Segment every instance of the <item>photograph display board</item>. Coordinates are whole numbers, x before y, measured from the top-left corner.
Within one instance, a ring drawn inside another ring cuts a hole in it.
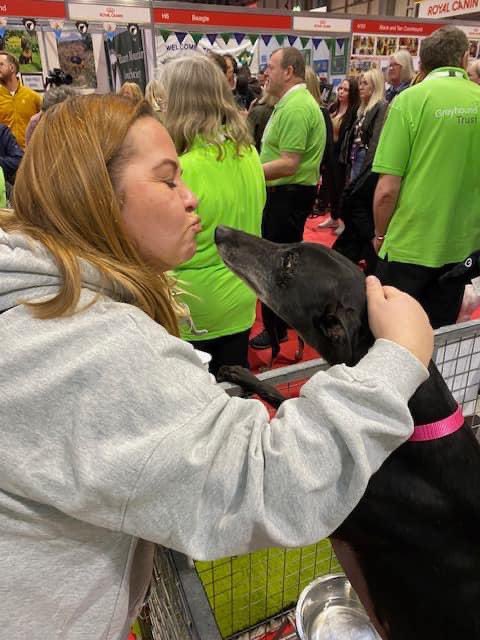
[[[40,56],[39,45],[37,35],[35,31],[31,32],[24,30],[7,30],[0,39],[0,49],[6,51],[16,57],[20,64],[20,72],[23,74],[33,74],[42,72],[42,64]]]
[[[109,67],[111,86],[112,90],[116,92],[124,82],[135,82],[144,92],[147,82],[146,76],[145,55],[141,33],[140,31],[134,36],[127,30],[117,33],[111,38],[105,38],[105,48]]]
[[[437,24],[399,21],[363,20],[352,20],[352,43],[349,73],[355,75],[373,68],[385,70],[388,65],[390,56],[400,49],[407,49],[413,57],[414,67],[418,71],[418,57],[421,40],[428,36],[441,26],[441,22]]]
[[[92,38],[89,33],[85,34],[81,34],[76,31],[63,31],[60,35],[57,45],[59,64],[60,68],[67,74],[72,75],[72,86],[81,89],[97,89],[97,83]]]

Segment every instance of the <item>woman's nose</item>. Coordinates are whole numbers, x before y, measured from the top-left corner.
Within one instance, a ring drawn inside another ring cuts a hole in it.
[[[183,196],[185,207],[188,211],[192,211],[196,209],[198,205],[198,199],[194,193],[183,184]]]

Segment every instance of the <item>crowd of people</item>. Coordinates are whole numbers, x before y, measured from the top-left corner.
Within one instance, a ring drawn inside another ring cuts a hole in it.
[[[18,62],[0,51],[0,139],[10,151],[0,164],[11,186],[11,209],[0,210],[0,405],[2,414],[0,480],[0,626],[7,637],[124,640],[143,601],[151,578],[154,543],[164,545],[199,559],[212,559],[276,545],[291,547],[311,544],[332,533],[356,506],[377,468],[413,431],[408,400],[426,378],[433,349],[433,326],[455,321],[464,285],[440,283],[440,275],[480,247],[478,170],[480,86],[467,78],[468,40],[461,30],[444,26],[422,42],[420,75],[414,76],[409,56],[403,51],[391,56],[387,79],[375,68],[340,84],[334,103],[324,106],[315,75],[296,48],[277,49],[255,80],[230,56],[179,57],[165,64],[143,94],[136,85],[122,87],[119,94],[80,96],[50,88],[42,104],[18,81]],[[286,338],[287,325],[264,306],[265,330],[250,339],[256,301],[252,293],[220,260],[214,244],[214,226],[224,223],[277,242],[299,242],[317,198],[322,176],[338,238],[334,247],[374,276],[366,278],[367,310],[375,343],[356,366],[337,365],[314,375],[296,400],[288,400],[273,421],[260,401],[229,397],[204,366],[196,350],[209,352],[214,375],[222,364],[248,365],[247,347],[263,349]]]

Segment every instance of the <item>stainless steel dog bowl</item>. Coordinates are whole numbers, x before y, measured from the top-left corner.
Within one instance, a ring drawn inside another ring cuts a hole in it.
[[[346,576],[342,574],[331,574],[316,579],[303,590],[299,598],[296,609],[296,620],[297,632],[301,640],[381,640],[370,621],[359,599]]]

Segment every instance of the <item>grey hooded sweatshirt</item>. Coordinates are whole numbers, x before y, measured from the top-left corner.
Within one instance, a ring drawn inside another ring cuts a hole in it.
[[[408,399],[429,373],[406,349],[380,339],[356,367],[337,366],[317,374],[304,386],[300,398],[286,401],[271,422],[261,402],[230,397],[211,379],[191,346],[175,338],[135,307],[115,300],[105,292],[89,307],[101,285],[98,273],[89,265],[83,265],[83,287],[79,311],[72,316],[48,320],[35,319],[21,301],[40,299],[55,293],[60,281],[55,263],[45,249],[21,236],[0,233],[0,625],[3,638],[38,640],[123,640],[143,598],[151,574],[153,541],[200,559],[211,559],[275,545],[290,547],[312,544],[334,531],[360,500],[370,477],[392,451],[409,437],[413,427],[407,406]]]

